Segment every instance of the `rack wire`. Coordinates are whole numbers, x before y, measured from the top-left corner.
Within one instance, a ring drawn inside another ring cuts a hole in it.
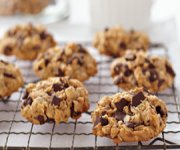
[[[122,149],[127,150],[138,149],[136,150],[147,149],[180,149],[180,104],[175,85],[174,85],[169,89],[164,92],[156,93],[157,95],[165,101],[169,110],[168,115],[167,127],[159,136],[149,141],[145,142],[127,143],[123,143],[119,145],[115,145],[110,139],[97,137],[92,134],[92,124],[90,114],[94,108],[100,98],[105,95],[111,95],[122,90],[113,85],[112,80],[110,76],[109,70],[109,66],[111,61],[108,57],[100,56],[96,50],[92,48],[89,42],[82,43],[89,49],[93,56],[95,56],[98,62],[98,74],[85,83],[90,95],[90,110],[82,115],[80,119],[76,121],[70,119],[68,123],[62,123],[59,125],[52,123],[48,123],[44,125],[34,125],[23,119],[20,114],[21,97],[24,90],[24,87],[5,100],[0,102],[0,150],[20,150],[18,149],[37,150],[45,149],[54,150],[60,149],[67,150],[71,149],[72,150],[76,149],[83,150],[104,150],[113,149],[118,150]],[[26,84],[30,82],[34,82],[38,80],[33,73],[32,68],[32,62],[25,62],[12,57],[7,60],[9,60],[19,66],[25,78]],[[165,56],[169,58],[168,49],[162,44],[152,44],[151,48],[150,53]]]

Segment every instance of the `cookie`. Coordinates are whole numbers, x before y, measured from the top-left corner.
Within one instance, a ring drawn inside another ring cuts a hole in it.
[[[39,53],[44,52],[48,49],[48,48],[53,47],[57,44],[56,43],[51,35],[46,31],[44,27],[39,25],[26,24],[24,25],[18,25],[10,29],[6,32],[4,36],[0,41],[0,53],[4,54],[5,55],[14,55],[19,58],[21,59],[28,60],[32,60],[36,58]]]
[[[19,69],[15,66],[14,65],[2,60],[0,60],[0,99],[2,99],[2,98],[10,96],[13,92],[17,91],[23,84],[24,83],[22,75]]]
[[[0,15],[13,15],[19,13],[21,13],[36,14],[40,12],[49,5],[50,1],[51,0],[7,0],[9,1],[5,0],[0,0]]]
[[[146,92],[141,88],[137,88],[126,92],[118,93],[111,96],[106,96],[101,99],[92,114],[93,128],[93,134],[103,137],[107,137],[111,139],[116,143],[127,142],[133,142],[146,141],[151,139],[159,135],[163,131],[166,126],[167,114],[167,109],[165,103],[157,97]]]
[[[93,43],[94,47],[98,49],[101,54],[103,54],[115,57],[119,57],[123,56],[127,49],[134,49],[137,51],[142,50],[147,51],[150,42],[148,37],[145,33],[131,30],[132,31],[127,31],[120,27],[116,26],[117,27],[107,28],[102,32],[98,32],[95,36]]]
[[[84,81],[95,75],[97,72],[97,65],[95,60],[82,45],[73,43],[70,43],[63,48],[55,47],[48,50],[47,52],[40,54],[36,61],[35,61],[33,66],[35,74],[38,76],[43,79],[54,76],[69,76],[73,78],[77,79],[81,81]]]
[[[46,122],[52,121],[58,124],[58,123],[63,122],[67,122],[70,117],[74,119],[78,119],[81,115],[82,113],[87,111],[89,107],[88,96],[88,92],[85,88],[81,82],[75,79],[71,79],[68,77],[51,77],[53,78],[49,78],[46,80],[40,81],[36,83],[31,83],[27,85],[26,90],[23,97],[23,101],[21,109],[21,113],[26,119],[34,124],[43,124]]]
[[[137,87],[143,87],[148,90],[152,92],[157,92],[162,91],[172,86],[175,77],[175,73],[169,61],[165,58],[158,56],[150,56],[147,54],[143,52],[129,51],[127,51],[125,55],[123,57],[115,59],[112,63],[111,66],[111,76],[112,74],[114,84],[125,90],[128,90]]]

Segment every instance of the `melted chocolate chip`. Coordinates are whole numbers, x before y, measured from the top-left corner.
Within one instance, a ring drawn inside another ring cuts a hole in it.
[[[102,126],[104,126],[108,125],[109,122],[108,119],[101,117],[100,120]]]
[[[157,72],[154,70],[150,70],[150,74],[149,81],[152,82],[156,81],[158,78],[159,77]]]
[[[136,106],[135,107],[139,105],[145,98],[144,94],[141,92],[137,93],[137,94],[133,96],[132,101],[132,106]]]
[[[38,115],[40,116],[37,116],[37,119],[40,123],[41,124],[45,123],[44,117],[42,115]]]
[[[162,107],[158,106],[156,107],[156,111],[159,115],[160,113],[160,115],[162,118],[164,114],[165,116],[165,114],[161,108]]]
[[[44,31],[39,34],[41,35],[39,35],[41,40],[45,40],[47,37],[47,33]]]
[[[116,111],[114,115],[114,116],[117,121],[121,121],[122,120],[123,121],[126,115],[127,114],[121,111]]]
[[[136,59],[136,55],[130,53],[126,55],[125,54],[125,59],[128,61],[134,61]]]
[[[12,48],[9,46],[5,46],[4,48],[4,52],[6,55],[10,55],[12,51]]]
[[[48,65],[50,61],[47,59],[44,60],[45,66],[47,66]]]
[[[161,79],[162,80],[159,80],[158,85],[159,89],[165,81],[166,80]]]
[[[55,85],[54,83],[52,87],[55,92],[56,92],[60,91],[64,89],[63,84],[55,83]]]
[[[60,104],[61,100],[60,98],[54,95],[52,99],[52,104],[59,106],[58,105]]]
[[[74,118],[79,117],[77,116],[81,115],[81,112],[75,112],[74,107],[74,103],[72,103],[72,105],[70,109],[71,109],[71,117]]]
[[[115,103],[116,108],[120,111],[123,111],[123,109],[126,105],[127,107],[129,103],[125,98],[122,98],[119,102]]]
[[[41,66],[38,66],[38,69],[39,71],[43,69],[42,68]]]
[[[148,68],[150,69],[154,69],[155,68],[154,63],[153,65],[149,59],[145,59],[145,62],[148,63]]]
[[[124,49],[128,48],[127,47],[126,43],[122,42],[119,44],[119,48]]]
[[[7,73],[3,73],[4,76],[8,78],[16,79],[15,76],[14,76],[11,74]]]
[[[119,76],[114,79],[114,84],[115,84],[118,85],[116,84],[126,83],[125,79],[123,77]]]
[[[23,104],[24,106],[31,105],[32,105],[33,101],[31,97],[28,97],[24,102]]]
[[[124,73],[125,76],[128,77],[133,74],[133,71],[129,69],[126,69]]]
[[[176,75],[173,69],[172,70],[172,66],[171,68],[170,66],[166,64],[165,67],[166,67],[166,71],[173,77],[177,76]]]
[[[29,95],[30,94],[26,91],[25,91],[22,97],[22,99],[27,99]]]

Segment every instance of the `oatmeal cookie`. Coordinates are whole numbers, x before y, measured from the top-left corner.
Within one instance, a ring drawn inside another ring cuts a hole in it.
[[[19,58],[21,59],[28,60],[32,60],[36,58],[39,53],[44,52],[49,48],[53,47],[57,44],[56,43],[52,36],[46,31],[44,27],[39,25],[26,24],[24,25],[18,25],[10,29],[6,32],[4,36],[0,41],[0,53],[7,55],[14,55]]]
[[[14,92],[18,90],[23,84],[24,83],[22,75],[19,69],[14,65],[2,60],[0,60],[0,99],[4,98],[5,97],[9,96]]]
[[[147,51],[148,48],[150,43],[149,40],[148,36],[144,33],[137,31],[126,31],[122,28],[117,26],[116,27],[108,28],[101,32],[98,32],[95,36],[93,43],[94,47],[98,49],[100,53],[114,57],[119,57],[123,56],[126,51],[126,50],[131,49],[135,49],[133,50],[139,51],[140,49],[144,51]]]
[[[137,88],[130,91],[120,93],[110,96],[106,96],[101,99],[92,114],[93,128],[93,134],[103,137],[107,137],[111,139],[116,143],[127,142],[131,142],[146,141],[151,139],[159,135],[163,131],[166,126],[167,114],[167,109],[165,103],[157,97],[146,92],[141,88]]]
[[[142,51],[138,52],[134,51],[127,51],[125,55],[123,57],[115,59],[112,63],[111,66],[111,74],[113,78],[114,83],[123,89],[128,90],[137,87],[143,87],[148,90],[152,92],[157,92],[162,91],[172,86],[175,77],[175,73],[169,61],[165,58],[158,56],[150,56]]]
[[[51,77],[53,78],[49,78],[46,80],[40,81],[37,83],[31,83],[27,85],[26,90],[23,97],[23,101],[21,109],[21,114],[28,120],[34,124],[43,124],[46,122],[52,121],[58,124],[58,123],[63,122],[67,122],[70,117],[74,119],[78,119],[81,115],[82,113],[87,111],[89,107],[88,96],[88,92],[85,88],[81,82],[75,79],[71,79],[68,77]]]
[[[71,44],[66,45],[64,49],[63,48],[55,47],[48,50],[47,52],[40,54],[36,61],[34,63],[33,67],[36,74],[38,76],[43,79],[54,76],[69,76],[73,78],[77,79],[81,81],[84,81],[95,75],[97,72],[97,65],[95,60],[82,45],[73,43],[69,43]]]

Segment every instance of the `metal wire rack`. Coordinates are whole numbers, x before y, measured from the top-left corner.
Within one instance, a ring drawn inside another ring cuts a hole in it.
[[[119,145],[115,145],[112,141],[106,138],[101,138],[97,137],[92,134],[92,124],[90,116],[90,113],[94,108],[96,104],[100,97],[104,95],[111,95],[115,93],[121,91],[117,87],[113,85],[112,80],[110,76],[109,69],[110,59],[104,56],[100,56],[96,50],[91,47],[89,42],[84,42],[84,44],[96,58],[98,62],[98,74],[85,83],[90,95],[90,108],[89,112],[83,114],[79,120],[75,121],[70,119],[68,123],[63,123],[59,125],[52,123],[48,123],[44,125],[34,125],[26,121],[21,117],[20,113],[20,109],[21,97],[24,90],[24,87],[17,92],[12,95],[13,96],[8,97],[6,101],[0,101],[0,149],[6,150],[27,149],[34,150],[49,149],[53,150],[60,149],[67,150],[65,149],[94,150],[103,150],[114,149],[118,150],[122,149],[129,150],[139,149],[137,150],[146,149],[180,149],[180,104],[179,99],[176,92],[176,88],[173,84],[173,87],[161,93],[155,93],[165,101],[169,110],[168,115],[167,127],[159,136],[147,142],[127,143],[123,143]],[[33,73],[32,68],[32,62],[26,62],[16,59],[13,57],[7,59],[19,66],[25,78],[26,83],[33,82],[38,80]],[[164,56],[169,57],[168,53],[168,49],[162,44],[152,44],[151,48],[150,53]]]

